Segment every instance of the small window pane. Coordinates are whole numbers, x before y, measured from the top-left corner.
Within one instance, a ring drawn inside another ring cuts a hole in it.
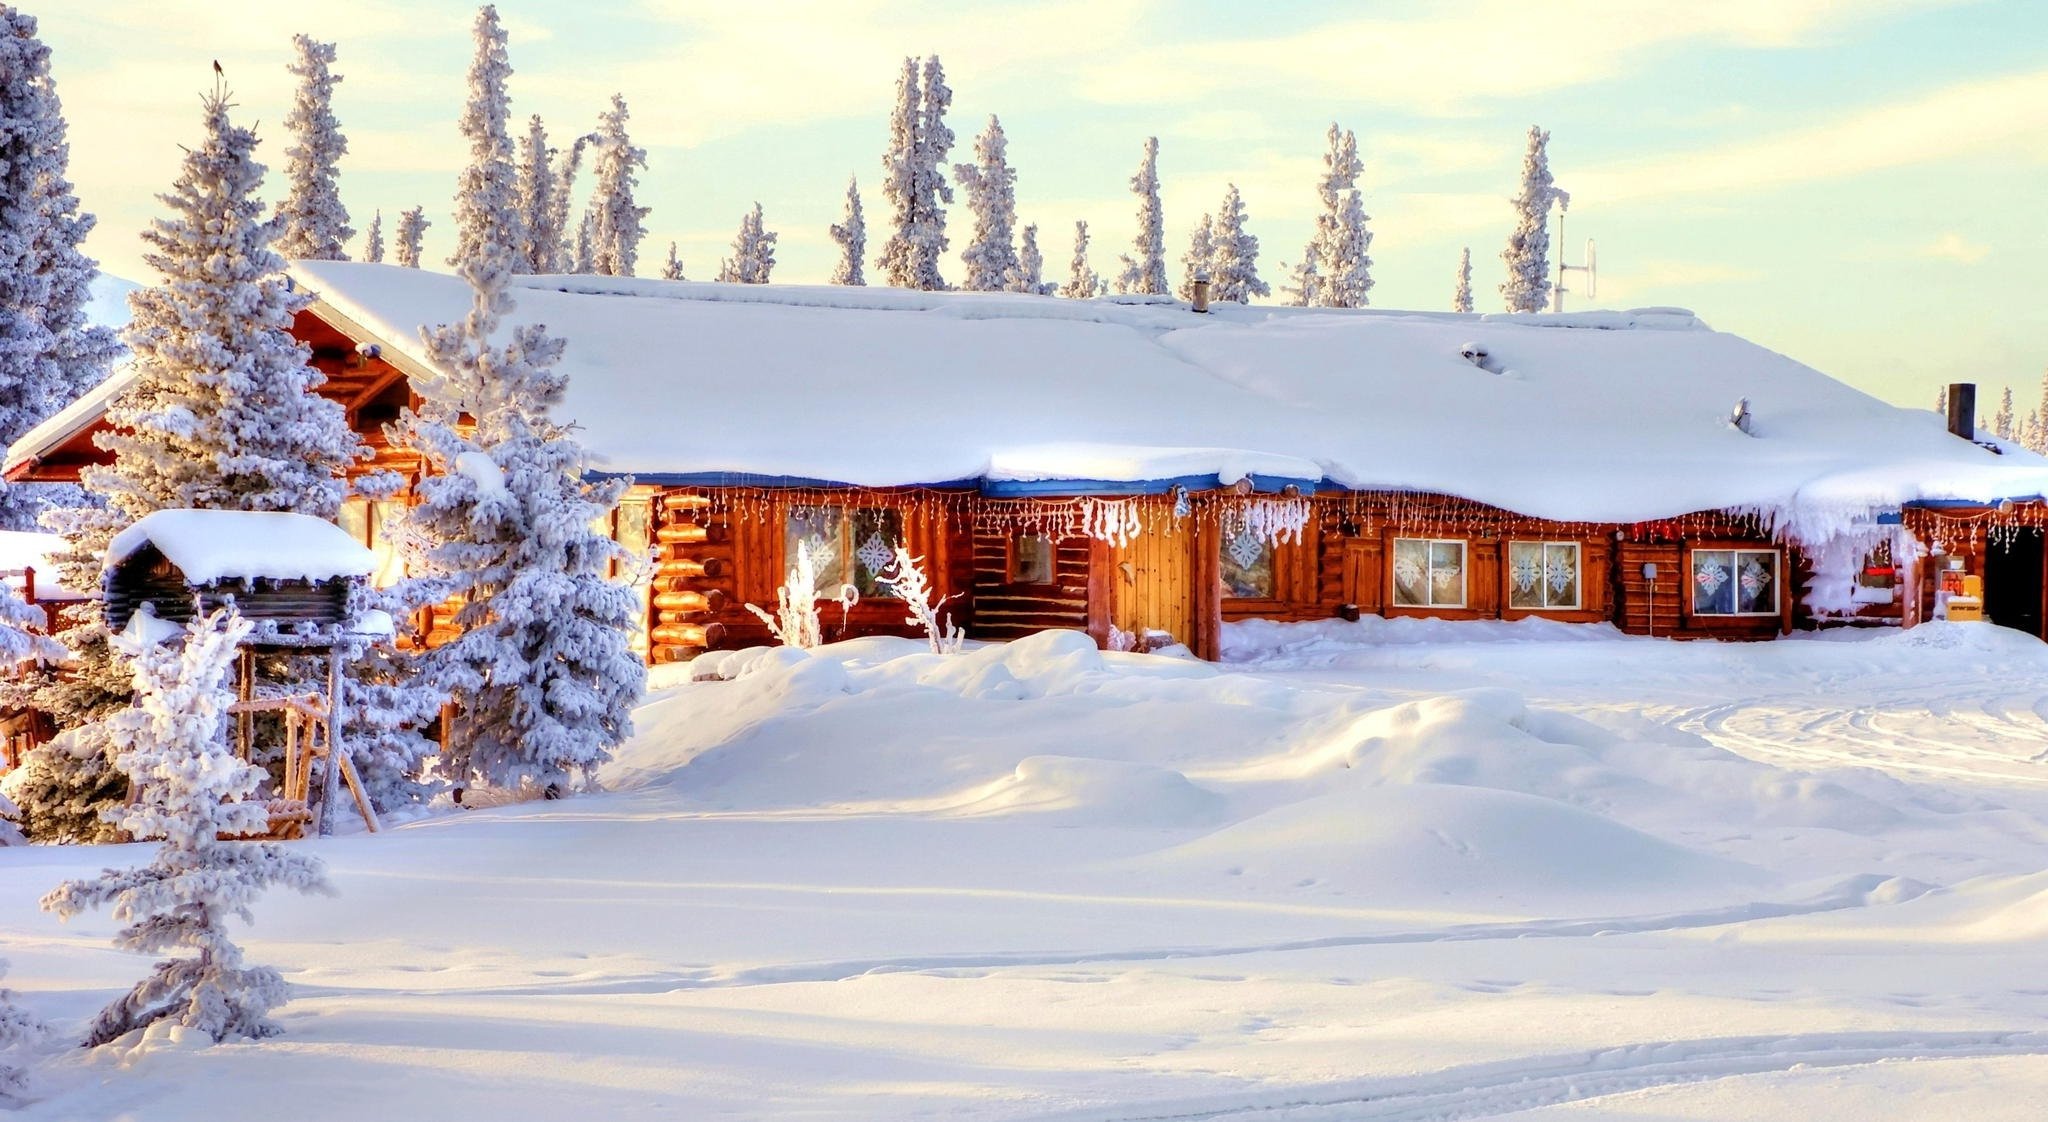
[[[371,547],[378,566],[370,579],[373,587],[381,589],[393,587],[404,577],[404,559],[400,552],[398,538],[406,513],[406,504],[400,500],[381,500],[373,504],[370,513],[370,530],[373,539]]]
[[[1512,542],[1509,548],[1509,606],[1514,609],[1535,610],[1545,607],[1545,547],[1540,543]]]
[[[1053,543],[1049,537],[1037,534],[1022,534],[1015,539],[1011,557],[1010,582],[1018,584],[1047,585],[1055,582],[1055,560]]]
[[[896,548],[902,541],[901,513],[892,509],[860,509],[853,512],[849,521],[851,558],[855,575],[852,582],[864,598],[890,596],[890,589],[878,579],[884,572],[892,576]]]
[[[1775,552],[1745,551],[1737,555],[1738,565],[1734,582],[1736,589],[1736,611],[1745,614],[1772,614],[1776,612],[1777,556]]]
[[[1574,609],[1580,607],[1579,584],[1579,546],[1572,543],[1549,543],[1544,546],[1544,598],[1546,607],[1554,609]]]
[[[785,573],[797,564],[799,545],[807,546],[815,569],[817,591],[828,596],[836,596],[845,579],[844,510],[837,506],[792,507],[787,518],[785,530]]]
[[[1429,542],[1411,539],[1396,539],[1394,546],[1393,577],[1394,581],[1394,602],[1401,606],[1427,606],[1429,602]]]
[[[1277,596],[1272,542],[1264,539],[1248,528],[1241,528],[1221,543],[1220,571],[1225,597],[1271,599]]]
[[[1430,603],[1439,606],[1462,606],[1465,600],[1464,543],[1441,541],[1431,543],[1431,564]]]
[[[1695,614],[1733,614],[1734,607],[1735,554],[1731,551],[1702,551],[1692,553],[1691,578],[1694,598],[1693,609]]]

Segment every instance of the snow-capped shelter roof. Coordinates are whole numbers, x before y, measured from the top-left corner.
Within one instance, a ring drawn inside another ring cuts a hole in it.
[[[973,483],[995,493],[1156,490],[1167,484],[1238,481],[1439,492],[1556,520],[1632,522],[1712,509],[1754,508],[1813,525],[1926,500],[1996,501],[2048,492],[2048,461],[2021,452],[2002,456],[1952,436],[1933,412],[1897,408],[1675,308],[1517,316],[1218,305],[1206,316],[1163,298],[1072,300],[1022,295],[819,286],[737,285],[579,276],[516,277],[514,323],[539,323],[566,339],[563,418],[580,424],[593,469],[658,482],[831,482],[872,486]],[[415,378],[430,371],[419,328],[462,317],[472,294],[459,277],[393,266],[303,260],[290,266],[318,318]],[[8,453],[9,472],[48,449],[24,438]],[[1739,399],[1751,412],[1747,433],[1729,421]]]
[[[202,585],[230,579],[262,579],[324,581],[337,577],[368,576],[377,566],[373,553],[335,524],[310,515],[286,512],[174,509],[150,513],[115,535],[109,545],[106,559],[109,569],[149,544],[179,569],[189,584]]]
[[[26,571],[34,569],[36,598],[41,601],[86,599],[85,595],[59,584],[55,565],[50,560],[51,555],[66,549],[66,543],[61,535],[47,532],[0,530],[0,579],[18,593],[25,591]]]

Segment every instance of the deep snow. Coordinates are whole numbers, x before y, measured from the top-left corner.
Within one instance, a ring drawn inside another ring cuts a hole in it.
[[[197,1050],[163,1038],[122,1053],[57,1055],[30,1118],[211,1119],[272,1102],[311,1122],[389,1114],[451,1118],[947,1117],[1402,1119],[2030,1117],[2048,1091],[2048,720],[2048,646],[1983,624],[1741,646],[1628,639],[1595,628],[1373,622],[1231,627],[1232,665],[1096,652],[1081,636],[1054,634],[943,658],[896,639],[726,657],[717,682],[666,669],[600,794],[435,817],[381,835],[305,843],[329,862],[339,899],[265,901],[248,945],[297,987],[279,1041]],[[144,965],[106,948],[107,917],[61,926],[33,909],[48,885],[139,850],[0,850],[0,948],[27,1003],[72,1028]]]

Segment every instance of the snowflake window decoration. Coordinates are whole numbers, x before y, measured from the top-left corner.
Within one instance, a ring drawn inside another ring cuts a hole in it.
[[[1515,558],[1511,567],[1511,575],[1516,590],[1523,593],[1531,591],[1543,574],[1543,565],[1535,556],[1523,556]]]
[[[1747,598],[1754,600],[1758,598],[1763,589],[1769,585],[1772,579],[1769,571],[1757,561],[1752,558],[1743,569],[1740,576],[1740,587]]]
[[[1726,567],[1712,562],[1705,562],[1696,566],[1695,581],[1709,598],[1728,582],[1729,573]]]
[[[1454,567],[1441,567],[1432,569],[1432,577],[1435,584],[1439,589],[1448,589],[1455,588],[1461,576],[1461,568],[1453,566]]]
[[[1240,568],[1250,569],[1260,560],[1265,548],[1265,542],[1247,525],[1239,529],[1227,547],[1230,556]]]
[[[1576,579],[1576,565],[1567,553],[1561,551],[1546,563],[1546,580],[1553,594],[1560,597],[1572,586]]]
[[[858,561],[872,573],[880,573],[893,561],[895,552],[893,547],[878,531],[871,534],[858,548],[855,555]]]
[[[1396,579],[1400,584],[1411,587],[1419,585],[1424,582],[1424,567],[1411,558],[1403,557],[1396,560],[1394,567]]]

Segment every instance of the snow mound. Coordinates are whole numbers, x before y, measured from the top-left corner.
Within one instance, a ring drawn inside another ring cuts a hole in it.
[[[988,787],[953,812],[966,817],[1026,813],[1062,826],[1181,827],[1216,823],[1224,811],[1224,798],[1193,783],[1178,771],[1152,765],[1064,756],[1034,756],[1019,762],[1013,774]]]

